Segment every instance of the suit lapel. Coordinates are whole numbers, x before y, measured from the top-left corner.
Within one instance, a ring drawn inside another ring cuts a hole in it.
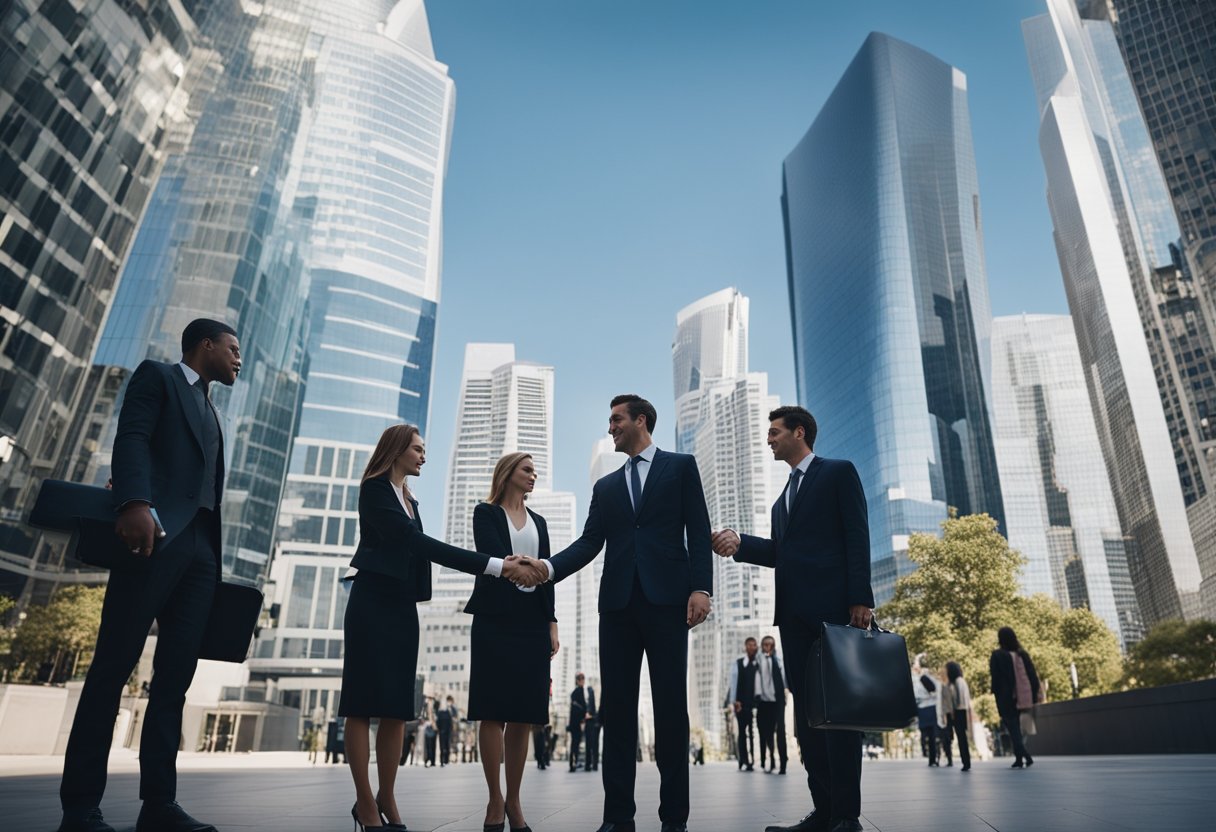
[[[634,511],[629,492],[628,479],[626,473],[626,465],[623,465],[614,475],[615,481],[612,487],[617,494],[619,500],[623,500],[623,508],[627,512],[627,516],[632,516]]]
[[[174,379],[179,400],[192,433],[199,447],[205,451],[202,433],[201,415],[192,389],[180,367],[175,365],[171,369],[171,373]]]
[[[510,532],[510,520],[505,510],[500,506],[495,506],[498,516],[497,521],[498,529],[506,551],[511,553],[513,548]]]
[[[669,455],[657,449],[655,455],[650,465],[651,467],[647,474],[646,483],[643,485],[641,499],[636,514],[640,516],[647,503],[647,499],[651,491],[651,487],[658,481],[658,477],[667,464]]]

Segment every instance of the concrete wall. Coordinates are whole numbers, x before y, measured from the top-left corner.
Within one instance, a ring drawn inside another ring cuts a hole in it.
[[[0,754],[50,755],[54,753],[68,695],[66,688],[31,685],[0,684]]]
[[[1036,712],[1037,734],[1029,739],[1029,750],[1035,755],[1161,754],[1196,753],[1216,753],[1216,679],[1206,680],[1051,703],[1039,706]]]

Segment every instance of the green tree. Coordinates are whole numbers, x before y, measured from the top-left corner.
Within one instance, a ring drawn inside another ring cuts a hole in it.
[[[8,619],[10,613],[15,606],[15,601],[7,595],[0,595],[0,667],[7,671],[11,661],[11,646],[13,634],[13,628]],[[5,671],[0,677],[0,681],[6,681],[8,675]]]
[[[1216,677],[1216,622],[1201,620],[1188,623],[1180,620],[1171,620],[1158,623],[1145,638],[1132,648],[1125,664],[1124,685],[1131,688],[1150,687]]]
[[[105,587],[70,586],[59,591],[47,605],[30,608],[16,630],[13,638],[11,657],[15,678],[24,681],[43,681],[58,683],[72,679],[86,669],[96,642],[105,591]]]
[[[1070,666],[1075,662],[1083,693],[1098,693],[1113,689],[1119,679],[1121,663],[1117,639],[1099,618],[1087,609],[1064,610],[1047,596],[1019,597],[1018,574],[1025,561],[999,532],[997,521],[985,514],[948,518],[942,525],[942,537],[918,533],[909,539],[909,558],[918,568],[897,581],[893,600],[877,612],[882,623],[904,635],[913,654],[925,653],[924,666],[938,669],[947,661],[959,661],[971,689],[977,712],[986,721],[996,721],[996,709],[990,693],[989,656],[997,644],[997,629],[1012,625],[1055,699],[1071,695]]]

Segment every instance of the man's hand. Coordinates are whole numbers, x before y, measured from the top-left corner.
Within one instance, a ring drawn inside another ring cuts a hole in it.
[[[711,598],[703,592],[694,592],[690,595],[687,607],[687,617],[686,622],[688,627],[692,628],[703,622],[711,612],[712,604]]]
[[[503,577],[522,587],[533,587],[548,580],[548,572],[546,567],[538,560],[522,555],[512,555],[504,559],[502,573]]]
[[[138,501],[125,505],[116,520],[115,531],[133,553],[146,557],[151,555],[154,546],[155,522],[151,514],[149,503]]]
[[[850,625],[857,628],[864,629],[868,629],[873,618],[871,609],[864,605],[854,605],[850,607]]]
[[[737,552],[741,542],[737,533],[729,529],[724,529],[713,533],[711,540],[711,546],[714,552],[723,557],[733,557]]]
[[[558,626],[557,622],[550,622],[550,635],[551,649],[550,658],[552,659],[556,655],[560,648],[558,633]]]
[[[738,700],[734,702],[733,709],[736,714],[742,712],[742,702]]]

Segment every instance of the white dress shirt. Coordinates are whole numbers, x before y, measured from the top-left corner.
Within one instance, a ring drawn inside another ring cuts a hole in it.
[[[759,667],[757,697],[761,700],[767,702],[775,702],[777,698],[772,669],[772,657],[762,652],[758,656]]]
[[[539,532],[530,513],[525,508],[525,523],[523,529],[517,529],[506,508],[500,506],[506,520],[510,537],[512,553],[538,558],[540,545]],[[528,587],[516,586],[517,589],[523,592],[535,592],[536,586]]]

